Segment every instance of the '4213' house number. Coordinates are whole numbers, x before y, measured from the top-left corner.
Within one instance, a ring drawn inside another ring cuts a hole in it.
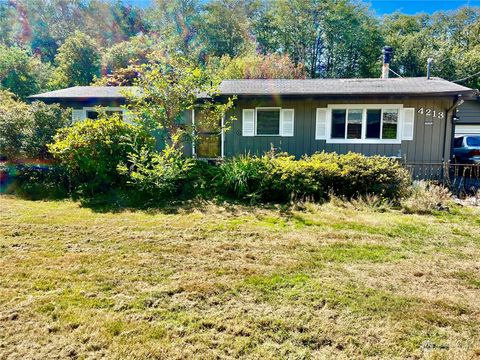
[[[445,115],[444,111],[437,111],[434,109],[428,108],[424,108],[422,107],[417,110],[418,115],[419,114],[424,114],[428,117],[438,118],[439,119],[443,119]]]

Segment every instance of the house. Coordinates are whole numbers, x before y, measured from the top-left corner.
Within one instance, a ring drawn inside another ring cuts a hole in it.
[[[228,116],[236,117],[229,130],[220,134],[205,129],[199,133],[198,141],[186,149],[187,154],[202,158],[219,158],[248,153],[261,155],[273,147],[298,157],[320,151],[343,153],[350,151],[371,155],[376,154],[401,158],[412,164],[439,164],[450,157],[454,130],[453,115],[462,98],[474,96],[475,90],[438,78],[383,78],[379,79],[320,79],[298,80],[227,80],[222,82],[219,88],[219,99],[236,95],[235,107]],[[95,106],[104,106],[109,111],[118,111],[127,115],[122,107],[126,100],[124,91],[137,91],[133,88],[89,87],[75,87],[32,96],[29,98],[50,103],[56,102],[73,108],[73,119],[96,118]],[[186,123],[201,123],[201,111],[195,109],[186,113]]]
[[[474,96],[473,97],[465,99],[465,101],[462,105],[458,107],[456,115],[455,128],[455,136],[470,135],[480,135],[480,97]]]
[[[31,100],[38,100],[48,104],[58,103],[62,106],[72,108],[72,120],[77,121],[88,118],[92,119],[96,119],[98,115],[96,108],[100,106],[110,113],[121,113],[125,119],[128,115],[124,105],[126,105],[126,93],[130,92],[134,93],[139,90],[135,87],[129,87],[85,86],[74,87],[58,90],[30,96],[28,98]]]

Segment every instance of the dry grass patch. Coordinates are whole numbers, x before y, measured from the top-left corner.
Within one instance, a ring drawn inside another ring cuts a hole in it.
[[[150,211],[96,212],[72,202],[31,202],[9,197],[1,197],[0,255],[0,358],[223,358],[341,358],[364,357],[387,358],[473,358],[480,350],[479,327],[480,267],[480,209],[453,207],[450,212],[434,212],[429,215],[410,215],[384,208],[334,204],[303,204],[299,207],[247,207],[239,205],[202,203],[169,209]]]

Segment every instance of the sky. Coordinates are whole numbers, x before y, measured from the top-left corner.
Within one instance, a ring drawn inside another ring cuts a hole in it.
[[[475,6],[480,6],[480,0],[405,0],[401,1],[397,0],[372,0],[368,1],[364,1],[371,4],[372,9],[380,16],[385,14],[389,14],[398,10],[404,13],[410,14],[414,14],[422,12],[431,13],[441,10],[454,10],[466,5]],[[139,6],[146,7],[153,1],[151,0],[125,0],[125,2]]]
[[[454,10],[466,5],[475,6],[480,6],[480,0],[406,0],[402,1],[392,0],[370,0],[372,9],[379,15],[389,14],[398,10],[404,13],[410,14],[414,14],[422,12],[431,13],[441,10]]]

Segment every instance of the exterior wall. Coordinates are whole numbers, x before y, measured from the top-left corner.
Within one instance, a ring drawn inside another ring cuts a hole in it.
[[[460,124],[473,124],[480,125],[480,100],[477,101],[473,100],[466,100],[458,109],[456,115],[459,120],[455,123]]]
[[[261,155],[270,149],[272,145],[280,151],[284,151],[297,157],[319,151],[346,153],[350,151],[362,153],[366,155],[380,155],[400,157],[406,159],[408,163],[437,163],[450,157],[452,126],[450,114],[442,119],[427,116],[425,110],[422,114],[417,111],[421,108],[435,110],[438,114],[441,110],[446,115],[447,111],[453,104],[454,98],[435,98],[431,97],[399,98],[386,97],[380,98],[314,98],[272,98],[241,99],[239,97],[232,115],[236,116],[237,120],[232,122],[231,127],[225,135],[225,157],[247,153]],[[399,144],[334,144],[328,143],[324,140],[315,140],[316,108],[325,108],[330,104],[403,104],[404,107],[415,108],[414,141],[403,141]],[[295,109],[294,137],[269,136],[249,137],[242,136],[242,109],[252,109],[256,107],[278,107]],[[446,139],[445,133],[449,134]]]
[[[455,136],[467,135],[471,134],[480,135],[480,100],[466,100],[458,109],[456,115],[458,119],[455,124]]]

